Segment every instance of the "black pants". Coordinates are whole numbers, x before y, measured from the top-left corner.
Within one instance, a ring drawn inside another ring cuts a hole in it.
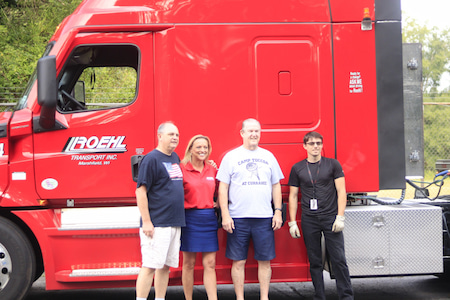
[[[335,215],[327,216],[307,216],[302,213],[301,225],[304,239],[310,264],[310,271],[315,291],[315,295],[314,299],[318,299],[325,300],[325,293],[323,275],[321,240],[321,233],[323,232],[325,239],[326,246],[331,262],[336,281],[337,291],[340,299],[353,299],[353,293],[347,264],[345,256],[344,238],[342,232],[336,233],[332,232],[332,226],[335,220]]]

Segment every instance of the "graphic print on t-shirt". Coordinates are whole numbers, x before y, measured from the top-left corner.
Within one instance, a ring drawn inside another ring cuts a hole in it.
[[[248,163],[247,162],[246,168],[250,173],[250,177],[257,177],[255,178],[259,181],[260,179],[258,173],[258,165],[256,163],[252,162]]]
[[[242,182],[242,186],[249,185],[269,185],[269,181],[265,180],[268,175],[270,178],[270,174],[266,174],[265,168],[268,167],[269,163],[263,159],[251,158],[253,159],[248,159],[238,162],[238,165],[245,165],[245,169],[247,172],[244,178],[248,180]]]
[[[182,172],[178,164],[174,163],[173,164],[168,162],[163,162],[163,164],[165,167],[171,179],[178,178],[182,178]]]

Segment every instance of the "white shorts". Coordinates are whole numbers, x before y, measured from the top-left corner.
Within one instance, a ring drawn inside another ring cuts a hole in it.
[[[180,238],[181,232],[181,227],[155,227],[153,238],[151,238],[145,235],[142,228],[140,228],[141,251],[142,257],[142,267],[145,267],[153,269],[162,269],[166,265],[170,267],[179,267]]]

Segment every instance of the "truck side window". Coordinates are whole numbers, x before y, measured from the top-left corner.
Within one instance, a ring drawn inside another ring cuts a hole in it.
[[[105,109],[123,106],[133,102],[136,96],[139,53],[137,47],[130,45],[88,45],[75,48],[63,69],[60,76],[58,92],[58,109],[62,112],[70,112]]]

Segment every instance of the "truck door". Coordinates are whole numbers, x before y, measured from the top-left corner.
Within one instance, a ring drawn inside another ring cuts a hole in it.
[[[57,66],[62,65],[58,78],[58,105],[56,115],[57,125],[55,130],[47,131],[34,127],[35,168],[36,188],[39,196],[57,206],[84,206],[135,203],[135,185],[133,181],[130,162],[132,156],[145,154],[155,147],[155,133],[153,94],[153,40],[152,33],[141,32],[137,33],[83,33],[76,36],[66,53],[57,54]],[[62,56],[64,61],[58,64]]]

